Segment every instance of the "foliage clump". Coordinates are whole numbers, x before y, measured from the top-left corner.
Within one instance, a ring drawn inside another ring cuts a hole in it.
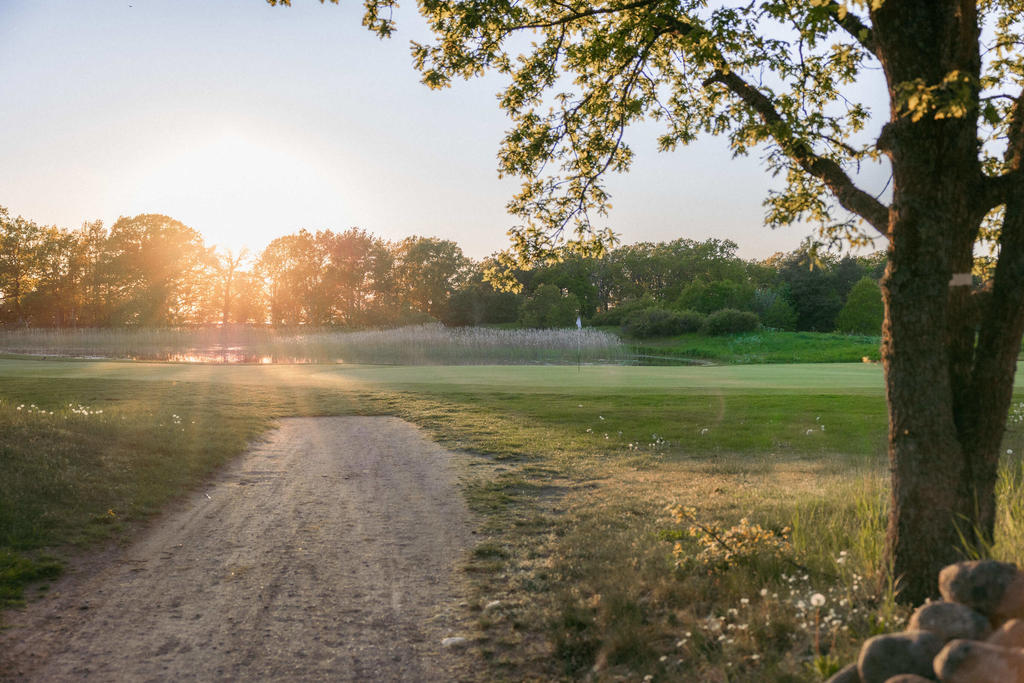
[[[534,328],[552,328],[569,327],[573,325],[579,310],[579,302],[576,296],[551,284],[541,284],[535,291],[521,306],[519,322],[523,327]]]
[[[849,294],[846,303],[839,313],[837,319],[837,331],[850,334],[879,335],[881,331],[884,313],[884,308],[880,288],[877,282],[871,278],[864,277],[854,285]]]
[[[733,309],[723,309],[708,316],[701,327],[701,332],[706,335],[720,335],[750,332],[757,330],[760,324],[757,315],[748,311],[740,311]]]
[[[695,507],[674,505],[667,508],[676,523],[687,525],[688,534],[697,540],[700,550],[693,556],[682,542],[675,542],[673,553],[677,567],[695,564],[710,569],[722,569],[764,558],[778,559],[792,557],[793,549],[789,536],[791,529],[787,526],[779,530],[768,529],[743,517],[738,524],[725,528],[716,523],[708,523],[698,520]]]
[[[623,322],[622,329],[627,336],[638,338],[647,338],[659,336],[671,336],[685,333],[696,332],[702,328],[705,318],[701,313],[688,310],[675,312],[660,308],[651,308],[632,312]]]

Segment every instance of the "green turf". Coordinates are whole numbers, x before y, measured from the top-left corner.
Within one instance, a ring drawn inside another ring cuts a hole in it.
[[[474,455],[462,479],[467,501],[481,516],[480,543],[465,565],[483,604],[498,597],[508,605],[503,613],[479,617],[492,679],[579,677],[595,665],[608,666],[609,677],[640,680],[639,671],[681,680],[722,679],[730,663],[758,652],[762,658],[735,680],[816,680],[805,667],[812,639],[787,604],[765,605],[762,616],[790,631],[752,634],[729,651],[722,644],[676,647],[682,632],[699,632],[709,614],[724,614],[765,587],[788,591],[778,564],[758,562],[715,574],[673,569],[670,540],[694,544],[664,520],[666,502],[693,504],[709,523],[734,524],[747,514],[773,528],[793,526],[793,557],[810,567],[804,592],[835,580],[833,558],[846,549],[860,572],[877,560],[884,514],[886,418],[882,372],[877,364],[841,364],[687,367],[574,366],[220,366],[138,362],[0,359],[0,601],[17,601],[25,584],[55,575],[66,544],[86,544],[121,533],[203,480],[284,415],[391,414],[415,422],[441,443]],[[857,599],[861,622],[841,641],[843,657],[878,623],[878,603]],[[1024,452],[1024,435],[1015,428],[1008,433],[1006,448]]]
[[[233,384],[284,385],[343,390],[364,387],[408,388],[439,391],[457,387],[494,389],[499,388],[529,393],[650,392],[783,391],[881,394],[884,390],[881,366],[874,364],[809,364],[787,365],[675,367],[528,365],[524,366],[409,366],[283,365],[214,365],[105,361],[0,359],[0,377],[120,379],[138,381],[211,382]]]

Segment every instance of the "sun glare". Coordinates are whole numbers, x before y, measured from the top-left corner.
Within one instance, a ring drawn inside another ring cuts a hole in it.
[[[226,130],[217,135],[171,151],[164,157],[152,161],[147,171],[139,176],[138,193],[150,196],[188,196],[203,197],[233,195],[258,189],[270,189],[283,179],[303,174],[309,165],[300,161],[297,154],[285,152],[274,145],[237,130]]]
[[[215,134],[186,141],[174,140],[166,145],[163,153],[141,163],[131,174],[132,202],[139,212],[157,212],[184,218],[185,222],[198,229],[213,243],[238,248],[244,246],[255,248],[279,235],[258,233],[252,226],[267,224],[267,216],[279,217],[278,224],[288,225],[302,219],[302,207],[333,196],[340,214],[345,203],[344,188],[353,186],[346,172],[333,160],[329,162],[301,145],[281,143],[269,135],[227,126]]]

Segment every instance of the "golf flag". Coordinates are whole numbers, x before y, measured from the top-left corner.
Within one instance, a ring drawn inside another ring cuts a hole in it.
[[[581,318],[578,314],[576,321],[576,325],[577,329],[582,329],[582,325]]]

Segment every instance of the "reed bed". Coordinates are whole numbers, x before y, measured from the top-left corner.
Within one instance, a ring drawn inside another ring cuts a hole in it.
[[[594,329],[508,330],[485,328],[450,328],[435,324],[379,330],[343,331],[328,329],[238,327],[232,328],[167,328],[145,329],[119,328],[0,330],[0,352],[7,354],[195,362],[304,363],[338,363],[426,365],[527,364],[620,363],[632,360],[632,353],[615,335]]]

